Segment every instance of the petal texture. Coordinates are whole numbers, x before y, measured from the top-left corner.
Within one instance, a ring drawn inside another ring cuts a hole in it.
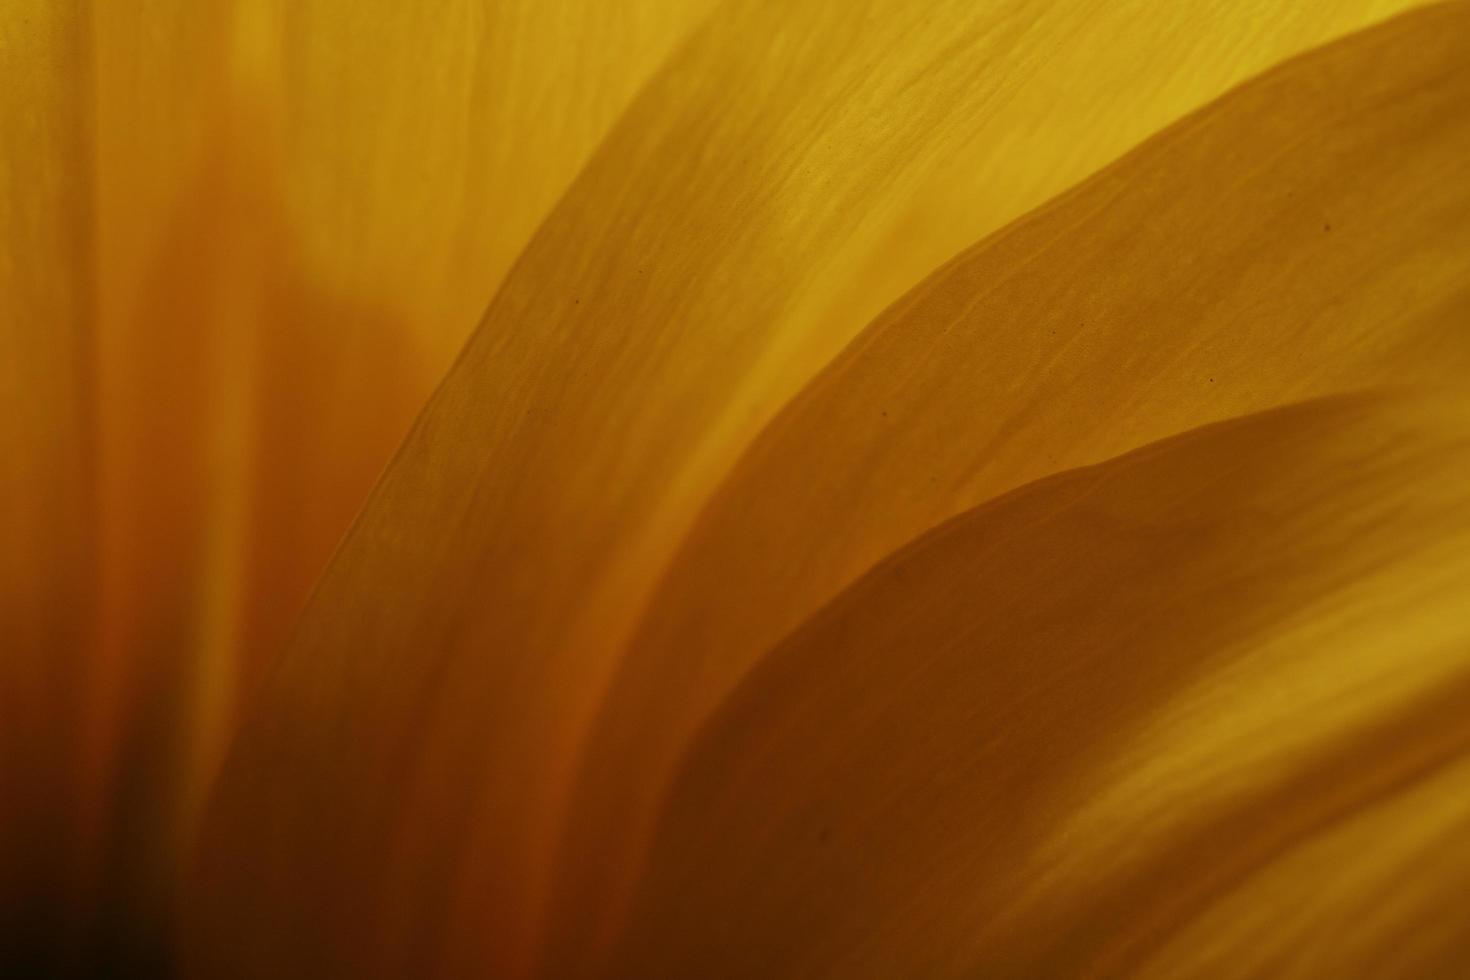
[[[711,6],[704,1],[450,0],[418,3],[252,0],[142,0],[61,6],[75,13],[85,55],[66,68],[81,93],[92,136],[72,188],[93,206],[86,217],[94,278],[74,287],[88,311],[96,358],[89,382],[55,418],[97,407],[95,488],[80,478],[67,487],[95,498],[100,610],[95,648],[54,648],[52,657],[85,661],[86,703],[79,723],[89,774],[86,788],[104,888],[155,921],[165,920],[180,857],[245,697],[283,641],[329,555],[528,236],[642,82]],[[62,338],[63,323],[37,322],[34,329]],[[27,53],[50,71],[54,50]],[[38,249],[24,260],[42,267],[51,259]],[[59,364],[47,375],[69,380],[75,372]]]
[[[76,651],[87,643],[92,607],[92,556],[90,544],[91,344],[88,322],[90,196],[84,19],[77,3],[19,0],[0,6],[0,318],[0,796],[4,809],[0,842],[0,974],[55,966],[31,959],[62,931],[72,874],[66,855],[75,846],[78,757],[75,736],[81,677]],[[30,949],[6,948],[15,940],[34,944]]]
[[[1464,587],[1470,572],[1470,512],[1464,507],[1470,448],[1467,405],[1348,395],[1215,424],[1106,462],[1039,481],[945,524],[874,569],[772,653],[739,687],[684,762],[614,976],[1115,976],[1149,963],[1163,974],[1277,975],[1273,964],[1304,972],[1336,962],[1347,976],[1417,976],[1465,949],[1459,912],[1436,906],[1465,888],[1465,750],[1470,747],[1470,624],[1464,617]],[[1330,855],[1381,838],[1366,858],[1331,864]]]
[[[765,431],[697,521],[627,655],[590,746],[569,843],[565,920],[581,929],[616,906],[608,894],[627,887],[670,771],[693,731],[754,662],[816,608],[889,552],[953,514],[1056,470],[1088,464],[1194,426],[1299,400],[1379,384],[1458,386],[1470,360],[1470,179],[1470,128],[1462,107],[1470,94],[1465,7],[1448,7],[1401,20],[1317,53],[1249,84],[1149,143],[1072,192],[961,256],[884,314]],[[633,841],[620,865],[618,840]]]
[[[179,724],[201,743],[185,749],[190,794],[197,797],[234,719],[234,703],[277,649],[329,554],[531,231],[649,72],[704,13],[709,3],[446,0],[426,4],[153,0],[143,5],[97,4],[90,11],[95,67],[99,382],[100,394],[105,669],[116,673],[103,699],[122,727],[139,701],[184,699]],[[182,692],[159,692],[158,677],[176,680]]]
[[[732,4],[723,8],[636,101],[514,267],[481,326],[386,475],[321,587],[222,780],[204,846],[197,919],[203,964],[388,972],[438,952],[445,973],[497,968],[510,975],[534,968],[554,899],[552,865],[565,839],[575,869],[594,838],[561,832],[586,739],[646,605],[685,534],[743,449],[786,398],[859,329],[864,318],[814,313],[862,270],[859,258],[902,207],[984,136],[1033,77],[1076,67],[1053,51],[1076,52],[1132,24],[1127,10],[1030,4]],[[636,754],[631,824],[611,823],[609,885],[572,886],[571,937],[601,937],[603,899],[619,892],[671,758],[660,745],[649,777]],[[866,567],[852,552],[853,565],[784,603],[715,659],[731,664],[728,683],[786,629]],[[695,678],[692,710],[670,728],[675,748],[724,691]],[[1118,72],[1119,98],[1133,97],[1149,129],[1189,106],[1149,101]],[[1182,408],[1155,432],[1141,423],[1094,459],[1198,422]],[[964,504],[950,496],[883,545],[893,546]],[[992,495],[1040,473],[1017,472],[973,493]],[[553,956],[597,947],[572,941],[547,944]],[[1260,152],[1265,137],[1250,136],[1238,153]],[[1163,63],[1188,71],[1177,52]]]

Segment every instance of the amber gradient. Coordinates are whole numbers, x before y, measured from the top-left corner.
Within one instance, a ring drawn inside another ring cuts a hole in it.
[[[43,918],[104,919],[59,929],[114,933],[125,946],[163,945],[180,861],[244,696],[282,643],[327,557],[529,233],[640,83],[707,5],[507,2],[359,3],[263,0],[16,1],[0,11],[4,263],[0,265],[4,366],[5,717],[3,791],[13,816],[18,881],[44,880]],[[156,948],[106,951],[104,957],[156,959]],[[29,884],[4,887],[5,897],[41,894]]]
[[[740,677],[786,633],[873,562],[947,516],[1026,482],[1210,422],[1336,392],[1393,383],[1431,391],[1464,376],[1466,244],[1465,10],[1451,7],[1405,20],[1289,65],[1189,118],[1098,177],[948,266],[883,317],[795,400],[733,469],[732,461],[822,339],[785,315],[797,294],[852,234],[857,208],[900,180],[935,126],[877,95],[888,80],[857,55],[849,76],[831,67],[835,100],[894,105],[895,118],[836,118],[827,144],[811,133],[825,90],[814,83],[782,102],[792,147],[764,151],[772,166],[829,168],[820,211],[793,229],[794,202],[764,168],[689,186],[666,177],[701,125],[705,147],[749,128],[744,103],[711,120],[684,108],[708,98],[691,87],[716,71],[783,72],[704,35],[647,91],[533,242],[337,557],[222,785],[206,846],[204,944],[273,971],[304,960],[393,973],[433,956],[450,976],[488,962],[513,973],[543,956],[553,974],[595,968],[602,938],[613,936],[674,767]],[[754,968],[862,975],[785,932],[762,911],[771,891],[806,881],[806,915],[848,921],[831,944],[858,951],[885,903],[903,909],[933,880],[873,880],[871,901],[782,854],[733,850],[740,871],[773,881],[745,895],[747,913],[695,904],[696,891],[670,891],[668,907],[692,903],[658,947]],[[973,126],[986,118],[945,59],[904,92]],[[726,810],[734,823],[790,819],[800,800],[757,786]],[[958,844],[954,810],[937,806],[919,831]],[[910,955],[965,958],[963,946],[926,953],[929,929],[907,919]],[[880,693],[896,682],[876,668],[846,682]],[[923,647],[886,652],[896,677]],[[748,201],[720,236],[721,202]],[[721,839],[703,841],[716,884]],[[827,66],[799,48],[790,57],[813,73]],[[235,944],[239,920],[271,923]],[[728,941],[706,935],[699,924],[728,923]],[[921,717],[930,705],[918,691],[903,706]],[[630,191],[626,173],[658,175]],[[835,732],[864,721],[833,714]],[[911,23],[904,52],[923,50]],[[965,880],[939,889],[957,903]]]
[[[1470,666],[1470,3],[1126,0],[5,0],[0,18],[0,973],[233,977],[1259,976],[1460,976],[1470,967],[1470,782],[1464,761]]]

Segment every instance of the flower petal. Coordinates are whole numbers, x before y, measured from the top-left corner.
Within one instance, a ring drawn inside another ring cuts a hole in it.
[[[100,421],[104,673],[103,742],[115,742],[151,698],[155,715],[176,715],[188,796],[197,802],[232,726],[236,703],[279,647],[334,546],[526,239],[640,84],[714,1],[601,3],[590,0],[441,0],[411,4],[333,0],[155,0],[147,4],[97,4],[90,14],[95,57],[98,393],[107,410]]]
[[[1464,860],[1432,866],[1423,851],[1437,840],[1466,847],[1464,755],[1470,746],[1470,623],[1463,610],[1470,573],[1470,403],[1343,395],[1215,424],[1106,462],[1041,480],[949,522],[875,568],[774,651],[744,680],[684,760],[614,976],[1128,976],[1160,947],[1175,961],[1264,965],[1304,937],[1349,933],[1380,975],[1412,975],[1464,941],[1432,907],[1470,883]],[[1393,842],[1372,858],[1324,867],[1322,857],[1373,831]],[[1337,889],[1340,897],[1298,908],[1292,897]],[[1392,887],[1361,920],[1373,880]]]
[[[118,932],[108,970],[163,941],[177,860],[232,725],[241,694],[279,645],[328,555],[525,240],[641,84],[715,0],[432,0],[422,3],[296,0],[7,0],[0,8],[0,604],[0,795],[7,807],[0,847],[0,916],[38,919],[8,932],[63,951],[80,970],[82,937],[42,937],[59,906],[100,903],[102,910],[71,907],[67,927]]]
[[[1470,364],[1470,181],[1464,177],[1470,122],[1462,108],[1470,98],[1470,33],[1463,5],[1414,15],[1313,54],[1249,84],[1175,127],[1069,194],[956,259],[879,319],[764,432],[698,520],[631,647],[589,746],[565,859],[564,949],[593,921],[607,921],[630,883],[673,767],[696,728],[770,647],[885,555],[946,518],[1041,476],[1101,460],[1200,424],[1369,385],[1458,386]]]
[[[755,431],[864,321],[812,314],[861,274],[863,247],[935,173],[982,141],[1032,77],[1076,66],[1066,56],[1136,23],[1116,5],[1064,9],[1048,4],[810,4],[729,4],[636,101],[518,262],[475,336],[385,477],[321,587],[221,785],[206,843],[198,905],[201,955],[232,963],[251,956],[263,971],[315,956],[339,969],[391,969],[427,949],[445,949],[445,971],[529,969],[543,934],[550,868],[581,745],[639,613],[687,528]],[[1159,83],[1148,68],[1191,71],[1187,54],[1147,36],[1137,41],[1138,73],[1111,75],[1150,128],[1186,107],[1145,97]],[[311,936],[293,935],[273,925],[299,919],[322,924]],[[1242,17],[1236,37],[1252,38],[1259,21]],[[1230,65],[1259,64],[1231,50]]]
[[[0,5],[0,311],[0,798],[5,809],[0,844],[0,940],[27,938],[43,949],[50,930],[57,929],[69,875],[67,852],[76,845],[76,731],[82,679],[79,659],[68,654],[85,644],[92,605],[90,540],[90,342],[88,316],[90,196],[84,26],[77,5],[46,0],[17,0]],[[0,947],[0,970],[51,966],[11,959],[23,953]]]

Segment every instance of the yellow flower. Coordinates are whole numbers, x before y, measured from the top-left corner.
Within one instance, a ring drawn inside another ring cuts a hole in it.
[[[235,977],[1451,976],[1470,968],[1470,768],[1470,4],[933,0],[293,0],[8,0],[0,14],[0,629],[1,969]]]

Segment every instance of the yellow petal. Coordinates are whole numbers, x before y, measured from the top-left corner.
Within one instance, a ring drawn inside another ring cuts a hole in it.
[[[882,220],[874,221],[847,248],[835,274],[800,296],[803,314],[845,337],[952,255],[1042,203],[1169,124],[1248,77],[1300,52],[1420,4],[1398,0],[1361,0],[1329,4],[1284,4],[1215,0],[1192,0],[1163,4],[1115,3],[1095,5],[1059,2],[1005,5],[1009,16],[1034,19],[1024,40],[1036,40],[1039,49],[985,63],[985,72],[996,77],[995,98],[985,105],[982,127],[969,143],[962,137],[943,148],[932,174]]]
[[[1464,616],[1464,585],[1470,578],[1470,404],[1343,395],[1216,424],[1103,463],[1041,480],[949,522],[875,568],[774,651],[740,685],[683,762],[613,976],[1129,976],[1159,949],[1181,964],[1269,964],[1274,952],[1251,944],[1269,936],[1280,950],[1314,937],[1330,952],[1334,930],[1360,933],[1348,948],[1369,949],[1382,971],[1355,962],[1346,975],[1403,976],[1464,944],[1431,905],[1467,884],[1464,860],[1432,867],[1423,849],[1440,840],[1464,850],[1465,752],[1470,746],[1470,623]],[[1356,918],[1369,894],[1342,895],[1300,910],[1291,901],[1321,888],[1360,888],[1378,879],[1385,908]],[[1385,852],[1322,872],[1324,856],[1380,834]]]
[[[0,933],[8,941],[25,938],[43,949],[69,883],[68,850],[75,846],[76,732],[81,664],[74,654],[85,643],[90,625],[92,558],[89,547],[90,341],[87,320],[90,276],[84,30],[76,5],[45,0],[18,0],[0,5],[0,336],[0,802]]]
[[[642,80],[708,5],[458,0],[411,5],[313,0],[303,3],[161,0],[143,7],[102,3],[95,11],[101,362],[109,636],[120,648],[185,642],[206,648],[206,659],[231,661],[242,644],[268,656],[411,418],[480,314],[514,254]],[[227,662],[203,667],[204,674],[241,669]]]
[[[175,860],[233,727],[237,706],[279,646],[333,548],[529,234],[642,82],[713,1],[447,0],[411,4],[333,0],[151,0],[89,5],[92,70],[73,63],[66,70],[87,92],[94,123],[96,287],[90,326],[95,342],[101,619],[85,728],[94,823],[112,827],[113,886],[160,920]],[[91,196],[84,174],[65,177],[78,193]],[[89,410],[90,394],[55,414]]]
[[[634,642],[589,747],[565,860],[567,947],[587,921],[606,920],[632,875],[671,770],[689,737],[750,666],[813,610],[901,544],[956,513],[1048,473],[1097,461],[1200,424],[1370,384],[1457,385],[1470,362],[1470,183],[1462,174],[1470,139],[1467,9],[1461,6],[1410,17],[1320,52],[1251,83],[1157,138],[1069,194],[956,259],[879,319],[769,427],[700,517]]]
[[[1210,974],[1217,977],[1454,976],[1470,961],[1470,941],[1458,911],[1470,887],[1470,849],[1465,832],[1470,820],[1470,766],[1462,754],[1452,759],[1430,758],[1424,765],[1407,764],[1401,776],[1387,778],[1380,793],[1369,792],[1357,810],[1329,818],[1325,825],[1216,901],[1142,962],[1138,975],[1152,978]]]
[[[302,262],[316,283],[361,299],[404,321],[420,348],[416,356],[431,381],[438,380],[535,229],[645,81],[716,4],[718,0],[437,0],[407,4],[386,0],[311,0],[284,5],[280,21],[285,93],[285,208],[301,236]]]
[[[811,305],[862,272],[852,255],[950,160],[963,159],[1033,76],[1061,77],[1076,66],[1076,52],[1137,22],[1114,4],[1067,11],[1047,5],[882,4],[858,18],[849,4],[733,4],[719,13],[638,100],[522,256],[461,359],[400,453],[319,591],[222,784],[205,848],[198,921],[204,954],[276,970],[294,961],[391,970],[426,950],[443,949],[447,970],[528,968],[542,932],[549,866],[581,744],[638,615],[691,521],[762,421],[862,323],[811,315]],[[1173,72],[1191,71],[1186,51],[1138,34],[1136,72],[1111,74],[1143,133],[1187,107],[1151,97]],[[1219,84],[1259,62],[1229,46]],[[1260,17],[1223,18],[1247,41],[1261,28]],[[322,923],[309,937],[276,927],[297,917]]]

